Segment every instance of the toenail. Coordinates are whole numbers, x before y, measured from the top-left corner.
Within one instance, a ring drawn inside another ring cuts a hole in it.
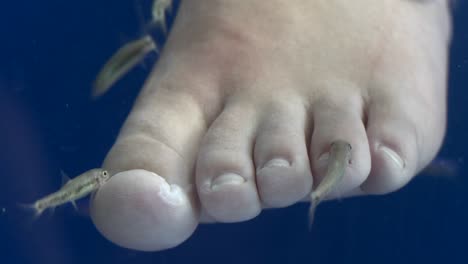
[[[214,179],[211,186],[212,190],[216,190],[219,187],[227,185],[238,185],[243,183],[247,180],[241,176],[237,174],[233,173],[225,173],[220,175]]]
[[[165,201],[169,204],[174,205],[181,205],[185,203],[186,201],[185,196],[182,189],[177,185],[173,184],[169,185],[170,184],[163,184],[165,185],[161,185],[161,187],[159,191],[159,196]]]
[[[291,164],[288,160],[281,158],[276,158],[269,160],[262,168],[282,167],[290,167],[291,165]]]
[[[402,169],[405,168],[406,165],[404,161],[401,157],[400,155],[399,155],[393,150],[383,145],[379,145],[378,148],[380,150],[390,158],[398,167]]]
[[[330,153],[328,152],[324,153],[318,158],[319,163],[320,162],[324,162],[328,161]]]

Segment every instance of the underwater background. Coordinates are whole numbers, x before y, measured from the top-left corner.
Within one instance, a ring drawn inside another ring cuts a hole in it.
[[[147,253],[123,249],[109,242],[99,234],[88,217],[78,214],[68,205],[58,208],[52,216],[46,214],[37,221],[29,224],[17,207],[18,202],[30,202],[60,188],[60,169],[72,176],[99,166],[113,142],[144,80],[157,56],[150,57],[117,84],[109,94],[97,101],[90,101],[91,85],[101,66],[121,45],[142,35],[144,21],[149,18],[150,0],[98,1],[19,0],[2,2],[0,6],[0,264],[21,263],[248,263],[468,263],[468,186],[466,154],[468,145],[468,3],[460,1],[454,17],[454,34],[450,63],[448,128],[444,144],[435,163],[448,165],[449,170],[428,170],[400,191],[389,195],[359,198],[324,203],[318,210],[313,229],[309,233],[307,225],[307,203],[279,210],[267,210],[254,220],[237,224],[201,225],[190,239],[179,247],[161,252]],[[156,40],[163,41],[162,35],[155,34]]]

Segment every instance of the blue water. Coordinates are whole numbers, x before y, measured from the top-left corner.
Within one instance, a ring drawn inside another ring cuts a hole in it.
[[[98,102],[90,102],[89,97],[90,85],[102,64],[120,45],[138,36],[141,32],[141,17],[138,10],[148,8],[150,1],[136,1],[86,0],[80,1],[26,0],[22,1],[4,1],[0,7],[0,263],[189,263],[442,263],[468,263],[468,188],[466,155],[468,128],[468,34],[468,4],[461,3],[455,17],[455,33],[451,52],[448,131],[440,157],[455,162],[459,166],[457,176],[446,179],[439,177],[419,177],[402,190],[391,195],[356,199],[327,203],[320,207],[312,232],[307,231],[307,205],[298,205],[286,209],[267,211],[254,220],[239,224],[200,226],[189,240],[177,248],[158,253],[141,253],[120,248],[107,241],[97,232],[89,219],[76,215],[68,206],[58,209],[52,217],[44,217],[32,224],[24,223],[15,209],[16,202],[28,202],[55,190],[60,184],[60,168],[73,176],[92,167],[98,167],[113,142],[137,92],[125,87],[140,87],[154,58],[149,58],[147,66],[139,67],[119,83],[111,93]]]

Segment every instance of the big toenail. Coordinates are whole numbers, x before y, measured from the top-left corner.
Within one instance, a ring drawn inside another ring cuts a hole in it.
[[[270,160],[262,167],[264,168],[281,167],[290,167],[291,165],[289,161],[285,159],[281,158],[275,158]]]
[[[162,199],[168,203],[172,205],[178,205],[182,204],[186,202],[184,193],[183,192],[182,188],[177,185],[173,184],[170,185],[166,184],[162,184],[159,191],[159,194],[161,198]]]
[[[383,145],[381,145],[377,148],[380,150],[390,158],[398,167],[402,169],[405,168],[406,164],[404,160],[402,159],[400,155],[399,155],[393,150]]]
[[[212,190],[216,190],[218,188],[222,186],[229,185],[238,185],[243,183],[247,180],[241,176],[237,174],[233,173],[225,173],[220,175],[214,179],[211,186]]]

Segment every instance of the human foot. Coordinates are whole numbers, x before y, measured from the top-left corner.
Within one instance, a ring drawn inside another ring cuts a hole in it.
[[[91,210],[94,223],[107,238],[121,246],[142,250],[160,250],[178,245],[191,235],[199,222],[200,215],[218,222],[236,222],[253,218],[265,207],[285,207],[304,199],[324,174],[327,152],[331,142],[342,139],[353,145],[351,163],[339,188],[328,197],[389,193],[403,186],[432,159],[440,146],[445,129],[445,109],[447,48],[450,36],[450,20],[445,1],[374,1],[370,0],[298,1],[291,7],[288,1],[267,1],[198,0],[182,2],[177,19],[160,60],[144,87],[116,142],[104,162],[104,168],[123,172],[116,175],[95,195]]]

